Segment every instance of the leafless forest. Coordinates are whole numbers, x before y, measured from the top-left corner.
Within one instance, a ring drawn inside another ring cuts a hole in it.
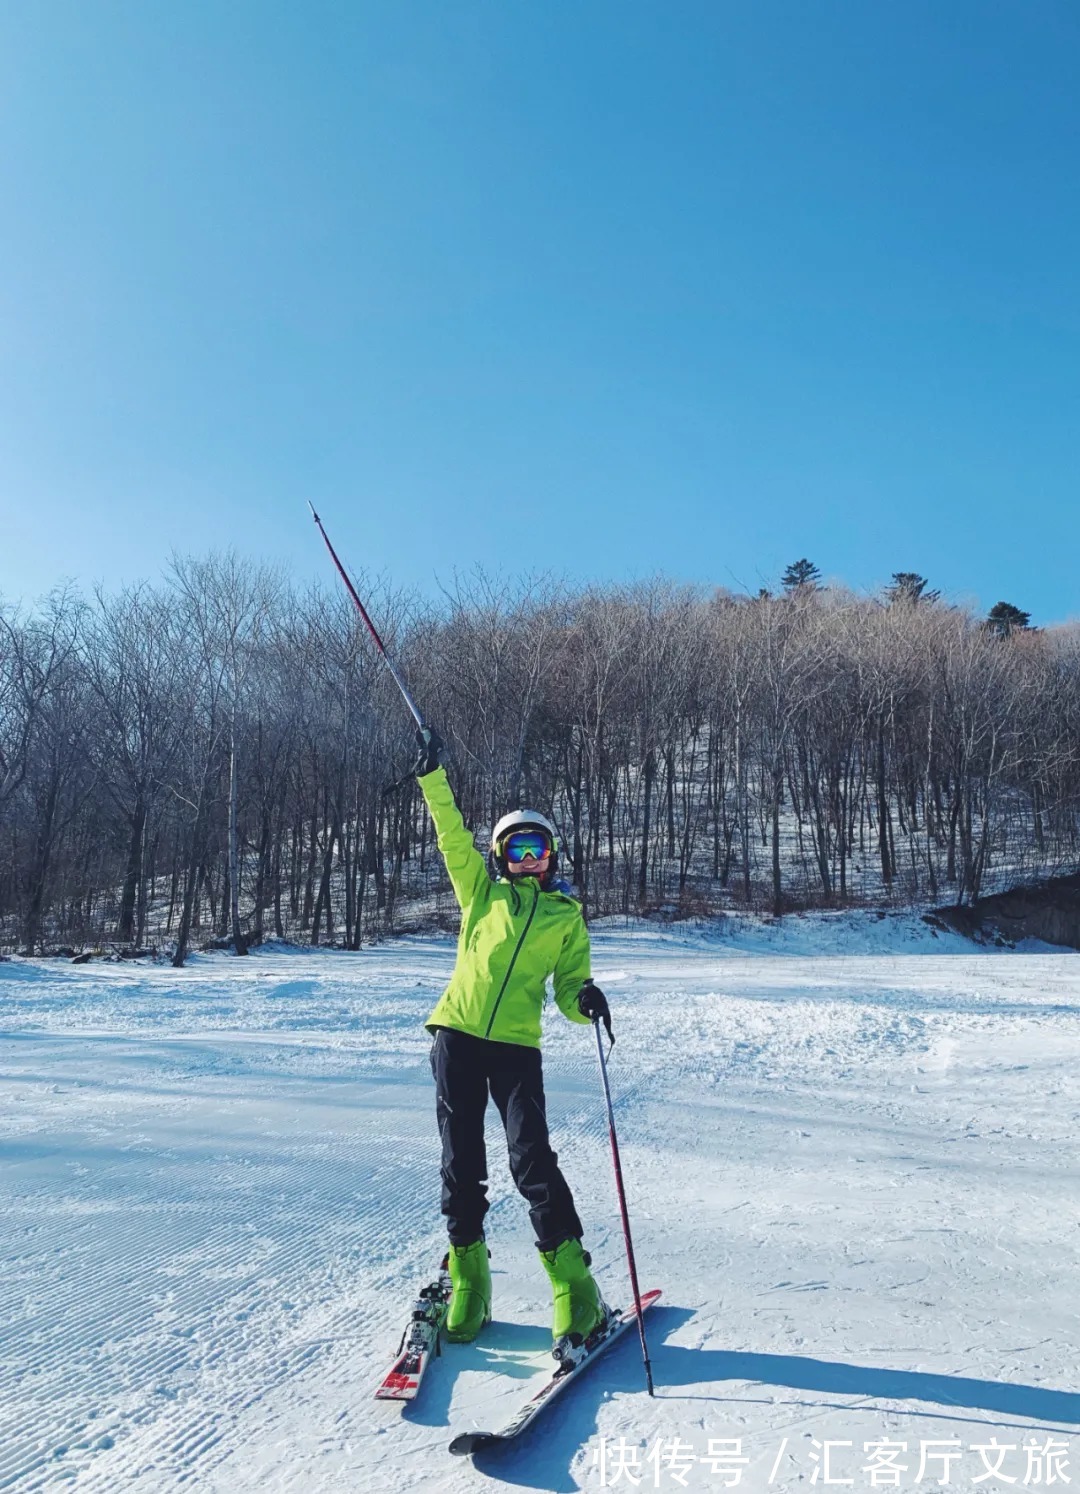
[[[677,918],[745,904],[778,913],[809,906],[975,901],[983,892],[1077,865],[1080,800],[1080,631],[991,625],[926,593],[915,576],[872,598],[800,583],[750,598],[657,582],[575,589],[546,577],[509,582],[475,574],[432,603],[373,584],[364,594],[415,695],[448,744],[448,764],[466,819],[480,837],[505,808],[526,802],[547,811],[563,829],[563,866],[593,915],[624,912]],[[441,915],[450,908],[423,803],[407,773],[414,754],[411,720],[342,588],[296,593],[277,575],[229,555],[174,562],[165,581],[116,594],[59,592],[32,611],[0,607],[0,940],[10,951],[103,945],[173,948],[179,964],[193,945],[229,940],[239,951],[268,936],[349,945]]]

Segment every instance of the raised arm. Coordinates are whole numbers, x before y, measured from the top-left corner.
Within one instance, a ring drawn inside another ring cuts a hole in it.
[[[490,881],[484,860],[465,825],[443,767],[436,765],[429,771],[417,774],[417,779],[435,825],[439,850],[442,855],[459,905],[464,910],[474,901],[479,892],[486,889]],[[419,766],[428,768],[429,762],[422,762]]]

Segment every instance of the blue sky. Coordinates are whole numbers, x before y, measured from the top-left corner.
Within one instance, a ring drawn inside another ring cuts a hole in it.
[[[546,567],[582,580],[667,575],[756,590],[801,555],[860,590],[917,569],[954,599],[1015,602],[1044,623],[1080,614],[1080,11],[1072,0],[766,0],[306,1],[0,0],[0,595],[32,598],[65,575],[109,585],[159,575],[169,552],[231,547],[284,564],[303,580],[328,573],[304,500],[312,499],[349,563],[426,590],[475,563],[512,572]]]

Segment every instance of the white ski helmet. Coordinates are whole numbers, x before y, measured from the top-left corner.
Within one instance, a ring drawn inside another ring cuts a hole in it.
[[[491,857],[493,865],[500,876],[508,876],[506,861],[501,849],[507,837],[514,831],[535,829],[542,831],[549,839],[551,846],[551,858],[545,873],[545,880],[552,875],[557,867],[559,846],[558,837],[553,823],[542,813],[529,809],[521,809],[505,814],[494,826],[491,839]]]

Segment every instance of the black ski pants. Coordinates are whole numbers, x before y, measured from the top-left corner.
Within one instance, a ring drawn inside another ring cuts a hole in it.
[[[437,1029],[430,1057],[436,1089],[436,1109],[442,1145],[441,1178],[441,1205],[452,1244],[465,1245],[479,1238],[488,1206],[484,1119],[489,1093],[496,1106],[505,1130],[512,1178],[527,1202],[539,1249],[550,1250],[567,1238],[580,1238],[583,1232],[569,1188],[559,1168],[548,1135],[540,1049],[483,1039],[450,1028]]]

